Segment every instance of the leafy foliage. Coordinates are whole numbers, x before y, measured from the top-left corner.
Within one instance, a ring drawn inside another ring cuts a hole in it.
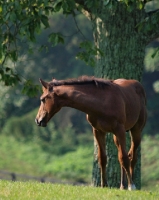
[[[142,153],[142,172],[142,185],[145,187],[150,188],[151,183],[153,185],[159,181],[159,176],[158,163],[158,159],[156,156],[158,153],[158,145],[159,137],[157,134],[155,137],[149,136],[147,136],[143,138]],[[147,153],[147,149],[150,152],[152,153]],[[157,160],[155,159],[157,158]]]
[[[95,67],[96,62],[95,60],[95,56],[99,55],[102,56],[103,56],[103,52],[98,48],[93,45],[92,42],[86,41],[80,43],[80,48],[85,50],[78,53],[77,54],[77,58],[82,60],[85,61],[86,64],[91,66],[94,67]]]
[[[56,46],[56,45],[61,43],[64,44],[64,40],[61,34],[59,33],[51,33],[49,36],[49,37],[48,41],[51,42],[52,46]]]
[[[0,8],[0,23],[1,21],[0,34],[1,41],[0,46],[0,65],[1,63],[0,72],[1,77],[0,80],[6,85],[16,85],[19,81],[24,84],[23,93],[31,97],[38,93],[39,89],[33,82],[29,76],[28,81],[26,76],[21,77],[21,73],[18,72],[18,65],[21,72],[21,59],[24,52],[28,54],[29,58],[31,54],[35,54],[35,49],[38,48],[42,55],[43,50],[49,51],[51,54],[52,48],[59,44],[64,44],[64,36],[61,32],[57,32],[56,30],[50,32],[55,25],[52,22],[51,17],[53,13],[60,12],[62,11],[64,15],[73,14],[77,27],[77,22],[75,19],[76,15],[74,11],[76,9],[76,5],[73,0],[65,1],[66,0],[59,1],[55,1],[51,2],[47,0],[43,1],[38,0],[29,1],[25,1],[9,0],[5,2],[1,1]],[[45,42],[39,42],[38,37],[40,33],[42,36],[42,30],[46,30],[47,39],[45,39]],[[37,44],[37,43],[42,43],[39,48]],[[66,30],[66,34],[71,31]],[[78,31],[82,32],[81,31],[78,27]],[[54,16],[54,17],[56,21],[56,16]],[[49,34],[47,33],[49,29]],[[25,81],[23,77],[25,77]]]
[[[6,58],[9,56],[10,58],[13,62],[17,61],[18,57],[18,38],[22,43],[22,40],[27,39],[33,42],[35,41],[35,34],[39,32],[41,29],[41,23],[44,24],[45,28],[49,27],[48,19],[47,15],[49,15],[49,12],[53,9],[52,7],[48,7],[48,1],[16,1],[9,0],[7,1],[1,1],[0,14],[1,30],[0,35],[1,33],[1,41],[2,41],[0,51],[1,58],[1,63],[4,63]]]
[[[32,80],[30,80],[28,79],[24,84],[24,86],[22,90],[22,94],[25,94],[29,96],[30,97],[35,97],[36,96],[38,91],[41,91],[41,87],[38,85],[33,84]]]
[[[155,34],[155,31],[157,27],[157,25],[159,21],[159,11],[154,12],[153,14],[149,14],[146,18],[141,21],[142,22],[138,24],[138,28],[139,30],[145,32],[143,33]]]
[[[57,122],[58,120],[55,116],[54,121],[53,123],[53,121],[45,128],[38,127],[34,122],[34,119],[36,115],[37,111],[37,109],[23,116],[19,117],[14,117],[10,118],[6,124],[4,126],[2,130],[2,133],[9,136],[10,135],[14,136],[17,140],[26,142],[31,140],[34,141],[38,142],[42,149],[47,152],[51,152],[57,155],[61,155],[67,153],[68,151],[72,151],[76,149],[76,145],[82,144],[85,145],[92,144],[93,141],[91,133],[90,136],[84,137],[83,135],[88,133],[89,132],[87,126],[84,127],[84,134],[83,134],[76,128],[72,122],[67,120],[64,125],[62,123],[58,122],[58,126],[57,127]],[[67,110],[63,110],[65,111],[60,114],[60,118],[65,117],[66,114],[67,118],[70,115]],[[79,124],[84,125],[83,119]],[[66,113],[65,116],[63,113]]]
[[[131,11],[137,8],[143,10],[145,5],[152,2],[157,2],[155,1],[139,1],[126,0],[116,1],[112,0],[100,1],[88,1],[58,0],[53,1],[43,0],[22,1],[16,0],[10,0],[4,1],[0,0],[0,24],[1,22],[0,31],[0,62],[1,66],[0,70],[1,80],[3,82],[7,85],[13,85],[22,80],[17,72],[9,67],[8,59],[16,65],[21,55],[22,48],[21,48],[24,44],[35,43],[37,44],[37,35],[41,34],[42,30],[52,29],[52,24],[50,20],[50,16],[54,13],[61,12],[66,16],[71,15],[74,17],[77,16],[78,12],[87,11],[93,16],[98,16],[101,6],[107,6],[111,9],[116,8],[112,5],[119,3],[125,4],[128,10]],[[102,52],[98,48],[94,46],[88,41],[84,41],[78,46],[85,50],[78,53],[77,57],[82,60],[86,62],[87,65],[95,66],[94,57],[98,54],[101,56],[103,56]],[[143,20],[138,26],[140,28],[144,26],[144,30],[147,32],[151,32],[155,30],[158,23],[159,17],[158,11]],[[64,39],[63,35],[59,32],[55,31],[56,32],[51,32],[48,36],[48,41],[52,44],[52,48],[59,43],[64,44]],[[28,82],[25,85],[25,93],[30,93]],[[48,49],[46,44],[42,44],[40,49]],[[28,48],[28,52],[34,53],[33,49]],[[34,86],[34,92],[32,92],[31,97],[34,93],[37,86]]]
[[[145,70],[148,72],[153,72],[158,70],[159,68],[158,62],[159,58],[159,47],[148,47],[146,50],[146,54],[144,62]],[[156,42],[157,44],[157,41]]]
[[[3,161],[0,165],[1,170],[5,165],[5,170],[13,171],[17,171],[23,173],[42,176],[45,175],[50,177],[54,175],[57,178],[70,180],[83,181],[90,181],[91,173],[91,164],[93,156],[93,139],[92,134],[88,131],[84,133],[87,135],[77,133],[74,128],[70,127],[62,128],[55,128],[55,125],[52,121],[47,128],[40,128],[34,123],[32,123],[34,115],[37,110],[33,112],[28,114],[23,117],[17,117],[11,118],[1,132],[0,138],[3,145],[0,146],[1,152],[4,152],[1,157]],[[18,166],[25,165],[24,169],[17,170]],[[13,158],[16,162],[11,166],[8,162],[10,163]],[[78,164],[76,158],[76,157],[78,157]],[[64,166],[64,162],[68,164]],[[76,170],[73,174],[72,170]],[[9,149],[10,143],[12,145]],[[4,156],[7,156],[6,160]],[[17,164],[21,162],[21,165]],[[36,168],[36,171],[33,169]]]

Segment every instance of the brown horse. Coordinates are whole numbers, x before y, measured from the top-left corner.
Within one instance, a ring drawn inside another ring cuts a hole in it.
[[[77,79],[63,80],[56,80],[54,79],[50,82],[45,82],[40,79],[40,81],[43,86],[43,93],[41,97],[40,96],[41,104],[35,120],[37,125],[45,127],[50,119],[63,107],[71,107],[77,109],[86,113],[88,122],[90,123],[93,129],[93,133],[98,146],[98,159],[101,170],[101,185],[102,187],[106,186],[106,178],[105,174],[106,168],[105,134],[112,131],[115,144],[118,150],[118,158],[121,168],[121,184],[120,189],[124,189],[124,178],[126,173],[128,184],[128,190],[134,190],[135,186],[133,182],[132,177],[137,158],[136,152],[141,140],[141,133],[146,121],[146,99],[144,90],[142,86],[138,81],[134,80],[119,79],[115,80],[107,80],[91,77],[84,76]],[[126,151],[126,137],[125,132],[130,130],[131,138],[131,146],[128,154]]]

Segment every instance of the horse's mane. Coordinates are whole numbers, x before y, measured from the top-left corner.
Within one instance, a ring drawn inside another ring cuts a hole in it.
[[[84,85],[93,84],[98,87],[103,87],[112,85],[113,80],[112,82],[112,80],[108,80],[100,78],[95,78],[94,76],[92,77],[86,76],[82,76],[80,77],[71,79],[63,80],[58,80],[54,79],[49,83],[53,86],[69,85]]]

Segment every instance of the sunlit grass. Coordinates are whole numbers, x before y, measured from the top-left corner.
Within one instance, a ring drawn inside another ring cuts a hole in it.
[[[159,191],[155,192],[147,191],[121,191],[116,189],[100,188],[96,188],[89,186],[78,186],[54,184],[45,183],[29,182],[16,182],[4,181],[0,181],[0,198],[1,200],[5,199],[10,200],[48,200],[46,199],[51,200],[53,199],[58,200],[103,200],[107,199],[112,200],[118,199],[125,200],[130,200],[128,199],[135,200],[139,200],[137,199],[143,200],[147,199],[151,200],[155,200],[159,199]]]

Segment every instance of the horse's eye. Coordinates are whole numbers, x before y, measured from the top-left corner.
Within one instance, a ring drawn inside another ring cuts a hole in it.
[[[41,95],[40,101],[44,103],[45,103],[46,99],[50,96],[47,94],[42,96]]]
[[[41,100],[40,98],[41,102],[45,103],[45,98],[41,98]]]

